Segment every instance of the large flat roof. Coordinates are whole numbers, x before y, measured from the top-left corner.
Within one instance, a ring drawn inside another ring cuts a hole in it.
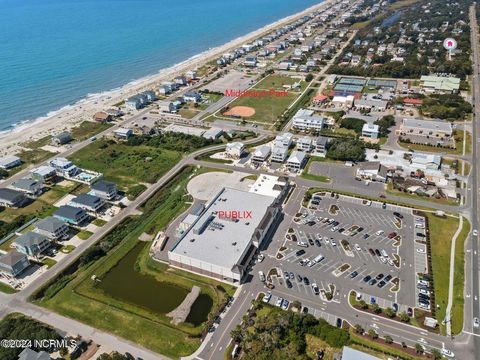
[[[441,131],[449,133],[453,132],[452,131],[452,125],[450,122],[438,120],[428,120],[408,118],[403,118],[403,127],[418,128],[435,131]]]
[[[179,255],[188,257],[219,266],[230,269],[241,260],[242,255],[250,244],[255,231],[260,224],[269,207],[274,203],[275,197],[258,194],[230,188],[223,188],[213,200],[199,219],[184,235],[171,251]],[[238,221],[233,221],[226,218],[221,218],[219,212],[240,211],[243,216],[244,211],[250,211],[251,217],[238,219]]]

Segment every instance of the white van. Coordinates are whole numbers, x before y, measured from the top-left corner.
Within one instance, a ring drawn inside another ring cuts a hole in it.
[[[266,280],[265,273],[264,275],[263,271],[259,271],[259,277],[262,282],[265,282]]]
[[[232,358],[236,358],[238,356],[239,350],[239,344],[235,344],[235,345],[233,349],[231,354]]]

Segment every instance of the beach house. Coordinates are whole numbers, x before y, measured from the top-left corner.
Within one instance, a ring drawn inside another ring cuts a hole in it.
[[[67,177],[72,177],[79,174],[81,170],[69,160],[65,158],[59,157],[49,161],[49,165],[54,168],[58,176]]]
[[[55,181],[56,177],[56,169],[50,166],[44,165],[37,168],[32,169],[30,172],[32,178],[38,181],[45,183],[52,183]]]
[[[11,187],[16,190],[23,192],[28,195],[33,196],[37,196],[41,194],[43,192],[44,186],[42,182],[34,179],[26,178],[22,178],[12,183]]]
[[[44,235],[32,231],[21,235],[13,241],[13,245],[17,251],[28,256],[36,259],[41,254],[51,246],[51,243],[48,238]]]
[[[111,182],[101,180],[91,185],[92,193],[96,196],[109,201],[113,200],[117,197],[118,193],[118,190],[116,184]]]
[[[374,139],[377,139],[379,136],[379,126],[375,124],[365,123],[362,128],[362,136]]]
[[[133,130],[129,128],[124,128],[122,127],[115,130],[114,129],[114,134],[116,138],[123,140],[128,140],[132,135],[133,137]]]
[[[287,157],[288,155],[288,147],[287,147],[280,145],[275,145],[273,148],[272,152],[271,159],[272,162],[276,162],[283,163]]]
[[[258,162],[264,162],[269,157],[271,153],[271,149],[270,147],[266,145],[262,145],[255,150],[252,156],[252,160]]]
[[[68,205],[64,205],[59,208],[53,215],[55,217],[70,224],[75,225],[79,225],[86,221],[89,217],[85,210],[75,207]]]
[[[241,157],[245,151],[245,146],[243,143],[239,142],[235,142],[231,143],[227,143],[226,148],[226,155],[228,158],[237,159],[241,158]]]
[[[105,204],[105,200],[97,196],[88,194],[86,193],[82,193],[77,196],[70,201],[69,205],[86,210],[87,211],[95,213],[99,211]]]
[[[157,103],[159,111],[161,112],[172,113],[176,112],[177,108],[171,101],[158,101]]]
[[[186,92],[183,96],[184,101],[187,102],[191,102],[198,103],[202,101],[202,96],[197,92],[192,91],[190,92]]]
[[[26,202],[27,200],[23,192],[18,191],[16,190],[5,188],[0,188],[0,206],[11,208],[19,208],[23,206]]]
[[[68,225],[63,221],[53,216],[48,217],[43,219],[38,222],[34,230],[35,232],[45,236],[52,240],[60,240],[68,238],[68,236],[70,229]]]
[[[0,273],[9,276],[16,277],[22,273],[25,269],[29,267],[30,263],[26,255],[14,250],[0,256]]]
[[[56,135],[52,137],[51,142],[52,146],[59,146],[67,144],[73,140],[72,135],[68,132],[63,132],[61,133]]]
[[[13,168],[17,166],[21,165],[21,160],[19,157],[15,156],[3,156],[5,157],[0,157],[0,168],[6,170]]]
[[[287,161],[287,166],[290,171],[294,172],[298,172],[302,168],[305,163],[306,157],[306,153],[302,151],[293,151]]]

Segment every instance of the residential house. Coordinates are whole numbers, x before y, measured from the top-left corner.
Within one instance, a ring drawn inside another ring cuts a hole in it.
[[[183,96],[184,101],[198,103],[202,101],[202,97],[198,92],[190,91],[191,92],[186,92]]]
[[[243,64],[248,67],[256,67],[257,65],[257,58],[255,57],[246,57],[246,58]]]
[[[187,81],[185,76],[176,76],[174,80],[176,84],[177,84],[181,86],[183,86],[187,85]]]
[[[27,200],[23,192],[18,191],[16,190],[5,188],[0,188],[0,206],[6,207],[9,208],[17,208],[21,207],[25,204]]]
[[[319,131],[323,128],[325,120],[322,116],[315,115],[313,110],[301,109],[296,112],[293,118],[293,125],[292,123],[293,128],[304,131],[308,130]]]
[[[43,183],[52,183],[55,181],[56,177],[56,172],[55,168],[51,167],[52,166],[43,165],[30,171],[31,177],[36,180]]]
[[[144,105],[143,101],[142,100],[139,96],[135,95],[127,99],[126,98],[125,105],[128,110],[137,110],[143,107]]]
[[[297,172],[301,170],[305,163],[306,159],[306,153],[302,151],[293,151],[287,161],[287,166],[289,170],[293,172]]]
[[[187,71],[185,75],[186,79],[192,81],[192,80],[196,80],[197,78],[197,72],[193,70],[189,70],[191,71]]]
[[[297,140],[297,149],[300,151],[309,152],[312,150],[313,146],[313,142],[311,138],[307,137],[303,137]]]
[[[29,348],[24,348],[18,357],[18,360],[51,360],[51,358],[48,353],[44,351],[40,351],[38,352],[33,350]]]
[[[97,122],[101,122],[104,123],[109,122],[113,120],[113,115],[107,113],[102,111],[103,112],[96,112],[93,117],[93,120]]]
[[[155,92],[151,90],[147,90],[139,94],[140,95],[146,97],[147,101],[147,103],[150,103],[156,100],[157,98]]]
[[[51,243],[48,238],[44,235],[31,231],[21,235],[14,240],[13,245],[16,249],[19,252],[33,258],[38,258],[38,256],[50,247]]]
[[[6,170],[13,168],[17,166],[21,165],[21,160],[19,157],[15,156],[3,156],[5,157],[0,157],[0,168]]]
[[[12,250],[5,254],[0,256],[0,273],[6,274],[8,276],[16,277],[22,273],[25,269],[29,267],[30,263],[26,255],[14,250]]]
[[[22,178],[12,183],[11,187],[16,190],[22,191],[26,194],[33,196],[37,196],[39,195],[43,192],[44,186],[42,182],[34,179],[24,178]]]
[[[91,185],[92,193],[96,196],[106,200],[110,201],[114,200],[117,196],[118,194],[118,190],[116,184],[114,183],[101,180]]]
[[[177,108],[171,101],[158,101],[158,107],[159,111],[163,112],[172,113],[176,112]]]
[[[292,134],[288,132],[283,134],[277,135],[274,141],[274,145],[276,146],[280,146],[285,147],[288,149],[291,145],[293,142],[293,134]]]
[[[288,155],[288,147],[287,147],[280,145],[275,145],[273,148],[271,156],[271,160],[272,162],[276,162],[283,163],[286,159]]]
[[[270,156],[271,152],[271,148],[270,147],[266,145],[261,145],[263,146],[259,146],[254,152],[252,156],[252,160],[254,161],[261,162],[267,161],[265,160]]]
[[[365,123],[362,128],[362,136],[374,139],[377,139],[379,136],[379,126],[375,124]]]
[[[68,225],[63,221],[53,216],[48,217],[43,219],[38,222],[34,230],[35,232],[45,236],[54,241],[60,240],[67,239],[70,229]]]
[[[97,196],[86,193],[82,193],[72,199],[69,205],[89,211],[95,213],[99,211],[105,204],[105,200]]]
[[[59,157],[49,161],[49,165],[54,168],[58,176],[67,177],[72,177],[79,174],[80,173],[80,169],[76,166],[69,160],[65,158]]]
[[[227,143],[226,148],[226,156],[229,158],[236,159],[240,159],[245,151],[245,146],[243,143],[239,142],[234,142],[232,143]]]
[[[158,89],[159,94],[164,96],[169,94],[171,91],[171,87],[170,87],[166,85],[160,85]]]
[[[59,146],[67,144],[73,140],[72,135],[68,132],[63,132],[61,133],[56,135],[52,137],[51,142],[52,145],[55,146]]]
[[[377,161],[371,162],[365,162],[360,164],[356,172],[356,176],[362,179],[371,180],[369,181],[385,182],[387,179],[387,168]]]
[[[115,130],[114,131],[115,136],[119,139],[126,140],[128,140],[132,135],[133,137],[133,130],[129,128],[124,128],[122,127]]]
[[[315,145],[315,153],[322,155],[326,155],[328,142],[328,138],[321,136],[317,138]]]
[[[85,210],[75,207],[68,205],[64,205],[59,208],[53,215],[55,217],[70,224],[78,226],[88,219],[89,217]]]

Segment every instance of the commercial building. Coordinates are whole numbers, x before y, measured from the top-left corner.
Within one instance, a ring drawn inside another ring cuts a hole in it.
[[[440,155],[421,153],[413,152],[410,161],[412,165],[418,169],[424,170],[428,169],[433,170],[438,170],[441,165],[442,159]]]
[[[202,136],[207,139],[211,139],[214,140],[219,138],[223,133],[223,129],[213,127],[204,132]]]
[[[321,116],[315,115],[313,110],[301,109],[294,115],[293,121],[293,125],[292,123],[293,128],[304,131],[308,130],[319,131],[324,127],[325,119]]]
[[[436,138],[451,137],[453,134],[453,127],[451,123],[446,121],[436,120],[424,120],[420,119],[404,118],[400,127],[397,131],[401,135],[411,135],[427,137],[438,137]]]
[[[376,139],[379,137],[379,125],[367,123],[363,125],[362,130],[362,136],[365,137]]]
[[[287,177],[280,177],[264,174],[260,174],[256,180],[249,190],[249,192],[261,195],[272,196],[276,198],[278,202],[285,197],[288,191],[289,187],[289,182]]]
[[[5,157],[0,157],[0,168],[6,170],[13,168],[17,166],[21,165],[21,160],[19,157],[15,156],[3,156]]]
[[[13,250],[8,252],[8,253],[0,256],[0,272],[9,276],[16,277],[22,273],[25,269],[29,267],[30,263],[26,255]]]
[[[202,214],[178,240],[172,250],[168,252],[168,258],[171,265],[190,271],[198,273],[232,283],[239,283],[244,279],[253,256],[262,245],[270,228],[280,212],[276,197],[263,195],[224,187],[208,204]]]
[[[458,93],[460,86],[460,78],[452,77],[428,76],[421,76],[420,83],[421,88],[426,92],[431,93]]]
[[[376,161],[371,162],[365,162],[360,164],[356,171],[356,176],[363,179],[380,182],[385,182],[387,179],[388,169],[384,166],[382,166],[380,162]]]

